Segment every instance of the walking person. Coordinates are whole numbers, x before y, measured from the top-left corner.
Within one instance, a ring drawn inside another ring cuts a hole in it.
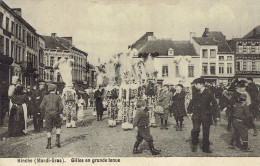
[[[104,111],[103,102],[103,96],[104,90],[102,86],[103,85],[99,85],[99,89],[96,91],[95,92],[94,97],[96,101],[95,103],[97,114],[97,121],[101,121],[100,120],[102,121],[103,111]]]
[[[210,133],[210,127],[212,124],[212,112],[217,112],[216,114],[218,118],[216,119],[219,121],[220,114],[219,109],[219,107],[215,98],[212,92],[209,90],[205,88],[205,79],[201,78],[198,78],[193,81],[194,84],[196,89],[200,91],[194,96],[189,104],[188,109],[188,114],[192,114],[192,118],[193,128],[191,132],[192,141],[192,145],[191,147],[193,152],[196,152],[198,143],[199,141],[198,139],[200,131],[200,127],[202,124],[203,134],[203,146],[202,148],[203,152],[208,153],[213,153],[210,149],[209,135]]]
[[[186,117],[185,102],[185,95],[186,95],[183,89],[184,88],[182,84],[178,84],[176,87],[176,91],[173,96],[172,99],[173,97],[173,110],[174,110],[173,114],[175,118],[176,122],[176,131],[182,131],[183,124],[184,118],[185,115]]]
[[[46,149],[51,149],[51,133],[54,126],[56,127],[56,145],[59,149],[61,147],[60,140],[61,127],[62,123],[62,119],[63,115],[62,116],[63,106],[62,101],[60,96],[56,94],[56,90],[57,86],[54,84],[49,84],[48,87],[49,94],[45,95],[40,105],[40,107],[45,113],[45,117],[47,133],[47,139],[48,143]]]
[[[148,142],[150,150],[152,154],[152,155],[156,155],[160,154],[161,150],[158,150],[154,148],[153,139],[152,135],[150,133],[149,122],[149,118],[147,114],[147,113],[149,109],[146,109],[145,106],[146,102],[143,100],[138,100],[137,103],[137,113],[133,121],[133,126],[134,128],[138,127],[137,134],[138,132],[136,139],[137,137],[137,139],[134,146],[133,153],[134,154],[139,154],[143,152],[140,150],[138,150],[138,148],[142,141],[144,140],[147,142]]]
[[[25,113],[24,115],[25,107],[22,105],[25,105],[28,101],[28,99],[26,95],[23,91],[23,87],[20,85],[18,85],[15,89],[14,94],[10,97],[12,104],[11,111],[10,109],[9,121],[8,130],[9,136],[13,137],[20,136],[24,135],[26,132],[26,127],[25,122],[26,124],[25,117]]]
[[[32,95],[32,104],[33,102],[32,111],[33,117],[34,131],[36,132],[40,132],[41,127],[43,127],[43,120],[44,114],[43,110],[40,109],[40,105],[42,101],[45,94],[46,94],[45,87],[45,82],[39,82],[39,89],[34,91]]]
[[[247,89],[246,89],[249,94],[251,99],[251,103],[249,107],[250,110],[252,115],[252,120],[251,118],[250,126],[248,126],[254,130],[254,132],[253,136],[257,136],[258,134],[258,132],[255,125],[254,120],[256,120],[258,113],[259,109],[258,105],[259,105],[258,99],[258,95],[259,95],[258,89],[256,85],[253,81],[253,78],[249,77],[248,79],[247,77],[248,86],[247,84]]]
[[[230,102],[233,107],[234,111],[233,112],[233,122],[232,122],[234,130],[230,143],[230,147],[228,148],[234,149],[236,145],[236,147],[240,148],[245,152],[252,152],[252,151],[248,146],[248,132],[247,125],[248,119],[251,119],[251,114],[249,110],[249,105],[251,104],[251,100],[249,95],[246,91],[246,82],[242,80],[237,83],[236,88],[236,92],[233,93]],[[242,139],[243,143],[241,146],[240,138]]]
[[[172,103],[171,101],[172,99],[172,93],[169,91],[168,86],[168,85],[164,85],[163,87],[163,91],[161,92],[158,101],[159,99],[159,101],[158,105],[162,107],[163,107],[164,111],[165,112],[161,115],[160,116],[161,121],[161,125],[160,129],[164,129],[168,130],[167,124],[169,113],[170,107]]]

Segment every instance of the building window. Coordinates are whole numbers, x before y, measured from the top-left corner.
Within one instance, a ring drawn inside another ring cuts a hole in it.
[[[175,67],[175,71],[176,77],[180,77],[179,66],[177,64]]]
[[[211,49],[210,52],[210,58],[216,58],[216,50],[215,49]]]
[[[219,61],[224,61],[224,56],[219,56]]]
[[[202,49],[202,57],[204,58],[208,58],[208,50],[206,49]]]
[[[245,71],[252,71],[252,61],[250,60],[248,61],[244,61],[244,66],[243,67]]]
[[[194,66],[188,66],[188,76],[190,77],[194,77]]]
[[[203,63],[202,66],[202,71],[203,75],[207,75],[208,73],[208,63]]]
[[[254,53],[256,52],[256,47],[255,46],[251,46],[251,52]]]
[[[14,58],[14,41],[11,41],[11,57]]]
[[[4,37],[0,35],[0,54],[4,54]],[[1,13],[0,12],[0,14],[1,14]]]
[[[232,60],[232,56],[227,56],[227,60],[231,61]]]
[[[26,35],[24,28],[23,30],[23,34],[22,41],[25,42],[25,33]]]
[[[224,72],[224,63],[219,63],[219,74],[223,74]]]
[[[168,67],[169,66],[166,65],[162,66],[162,77],[168,77]]]
[[[210,73],[211,75],[215,75],[216,73],[216,64],[214,63],[210,63]]]
[[[232,73],[232,63],[227,63],[227,73],[230,74]]]
[[[18,24],[16,24],[16,38],[18,38],[19,32],[18,28]]]
[[[260,71],[260,61],[258,60],[259,61],[255,61],[255,71]]]
[[[11,33],[14,34],[14,22],[12,20],[11,25]]]
[[[243,71],[243,61],[242,60],[238,60],[237,62],[236,60],[236,70],[239,71]]]
[[[10,18],[6,17],[6,30],[9,31],[9,19]]]
[[[54,57],[50,57],[50,66],[53,66],[54,62]]]
[[[245,46],[243,46],[243,53],[247,53],[247,47]]]
[[[168,51],[168,55],[174,55],[174,51],[171,47]]]
[[[0,26],[2,29],[3,25],[3,14],[4,13],[0,12]]]
[[[6,55],[9,56],[9,40],[10,39],[6,38]]]

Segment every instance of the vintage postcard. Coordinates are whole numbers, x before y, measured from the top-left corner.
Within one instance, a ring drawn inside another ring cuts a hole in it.
[[[0,165],[129,165],[235,165],[260,165],[260,147],[260,21],[260,0],[232,0],[228,1],[220,0],[68,0],[0,0]]]

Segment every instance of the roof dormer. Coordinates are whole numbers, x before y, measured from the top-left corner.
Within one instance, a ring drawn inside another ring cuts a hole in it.
[[[168,53],[168,55],[173,56],[174,54],[174,50],[171,48],[169,48]]]

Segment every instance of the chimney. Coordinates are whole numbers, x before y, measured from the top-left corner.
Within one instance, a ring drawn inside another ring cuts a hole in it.
[[[190,32],[190,42],[191,42],[193,37],[196,37],[196,33],[194,32]]]
[[[13,8],[12,11],[13,11],[18,15],[21,17],[22,17],[22,12],[21,8]]]
[[[204,37],[209,37],[209,28],[205,28],[205,30],[203,36]]]
[[[51,37],[56,38],[56,33],[51,33]]]

